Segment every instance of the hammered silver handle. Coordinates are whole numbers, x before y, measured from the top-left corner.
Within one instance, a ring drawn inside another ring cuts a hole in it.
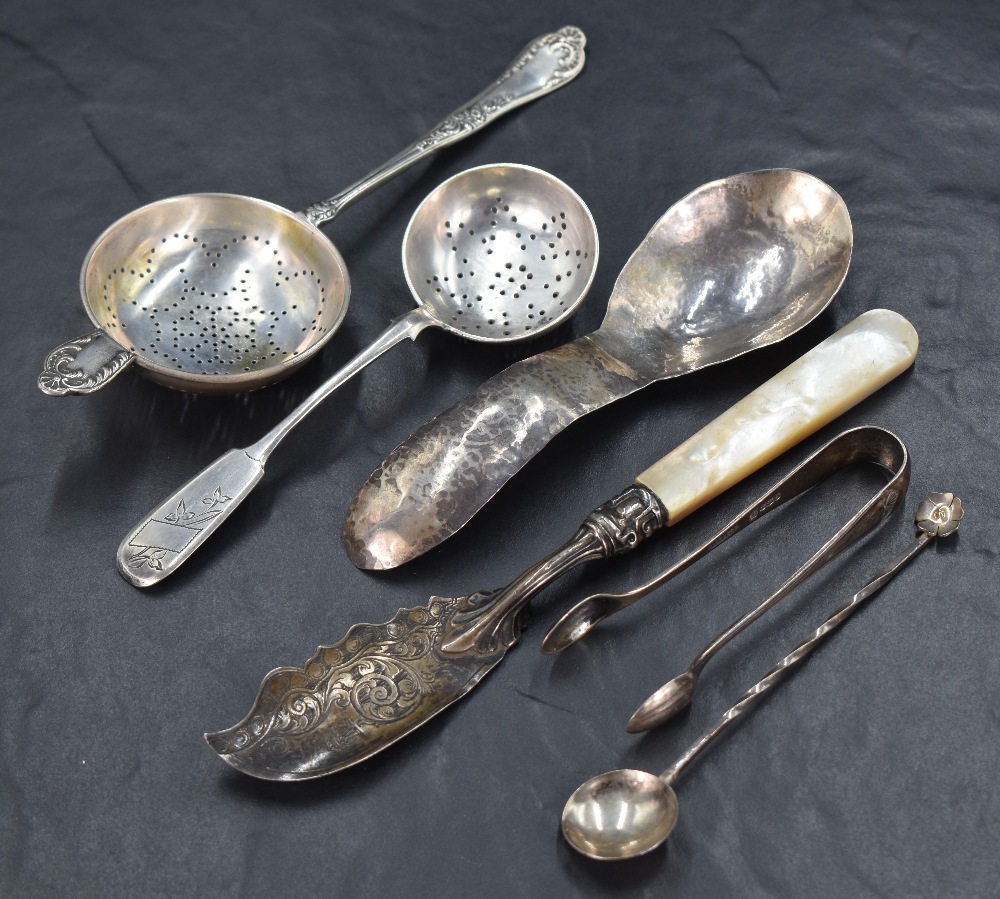
[[[106,385],[134,361],[134,354],[117,343],[101,328],[64,343],[48,354],[37,382],[39,389],[49,395],[56,396],[91,393]]]
[[[520,361],[484,382],[478,389],[420,427],[395,449],[366,481],[351,502],[344,520],[344,545],[350,560],[365,571],[393,568],[421,555],[463,527],[500,489],[560,432],[583,416],[650,383],[597,348],[590,334]]]
[[[422,137],[365,177],[334,196],[310,206],[301,213],[313,224],[321,225],[330,221],[340,212],[400,173],[431,154],[480,130],[502,115],[517,107],[553,91],[572,80],[584,67],[586,37],[581,30],[571,25],[533,40],[490,87],[450,114]]]
[[[315,407],[368,365],[404,339],[413,339],[433,322],[426,311],[419,307],[396,319],[379,337],[320,385],[289,414],[251,446],[228,451],[187,482],[142,519],[121,543],[117,553],[118,570],[126,580],[138,587],[152,586],[171,574],[196,551],[245,499],[263,477],[266,461],[273,450]]]

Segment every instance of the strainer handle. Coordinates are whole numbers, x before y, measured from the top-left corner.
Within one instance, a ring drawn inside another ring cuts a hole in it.
[[[418,307],[395,320],[380,336],[316,389],[287,416],[251,446],[227,452],[188,481],[143,518],[120,544],[117,554],[118,569],[124,578],[136,587],[148,587],[160,582],[179,567],[221,526],[261,480],[268,455],[280,442],[310,411],[366,366],[404,339],[415,339],[420,332],[434,323],[423,309]]]
[[[70,394],[89,394],[106,385],[134,361],[135,355],[112,339],[103,329],[98,329],[85,335],[66,342],[49,353],[37,381],[39,389],[48,395],[59,396]]]
[[[365,196],[406,169],[445,146],[455,143],[480,130],[505,113],[555,90],[571,80],[583,69],[585,36],[581,30],[571,25],[542,36],[528,44],[500,77],[486,90],[450,114],[421,138],[365,177],[331,198],[308,207],[302,213],[312,224],[321,225],[330,221],[342,210]]]

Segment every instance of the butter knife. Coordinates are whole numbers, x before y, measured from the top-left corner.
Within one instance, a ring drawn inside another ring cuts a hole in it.
[[[887,310],[871,310],[822,342],[643,472],[627,490],[590,513],[577,533],[565,544],[499,590],[457,598],[432,597],[428,605],[400,610],[389,623],[355,625],[338,644],[321,648],[302,668],[278,668],[265,677],[250,713],[233,728],[204,735],[211,747],[231,766],[254,777],[272,780],[302,780],[333,773],[365,760],[405,736],[469,692],[519,640],[528,604],[538,592],[578,564],[627,552],[660,529],[677,522],[792,447],[889,382],[913,363],[919,339],[906,318]]]

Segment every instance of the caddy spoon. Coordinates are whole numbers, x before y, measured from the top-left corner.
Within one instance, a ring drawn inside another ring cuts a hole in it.
[[[672,206],[654,226],[618,276],[603,323],[594,333],[517,363],[484,383],[477,391],[417,430],[374,471],[351,503],[344,524],[345,547],[354,564],[363,569],[390,569],[418,556],[459,530],[517,471],[567,425],[586,414],[654,382],[682,375],[782,340],[812,321],[834,297],[848,270],[852,245],[851,223],[844,201],[823,181],[802,172],[782,169],[736,175],[702,186]]]
[[[380,625],[358,624],[336,645],[323,647],[301,668],[278,668],[266,676],[249,715],[231,729],[205,735],[210,745],[231,766],[255,777],[276,780],[299,780],[325,775],[359,763],[405,736],[469,692],[519,640],[526,609],[536,594],[579,563],[626,553],[664,526],[672,525],[883,386],[911,365],[917,350],[917,334],[903,317],[885,310],[871,310],[822,342],[642,473],[628,490],[591,512],[575,536],[502,589],[456,598],[433,597],[426,606],[400,610],[392,621]]]

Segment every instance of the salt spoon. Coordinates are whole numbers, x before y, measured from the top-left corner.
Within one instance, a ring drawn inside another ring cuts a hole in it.
[[[717,725],[694,743],[660,776],[633,769],[620,769],[593,777],[578,788],[568,800],[562,814],[562,833],[572,847],[588,857],[599,860],[618,860],[636,857],[654,850],[668,838],[676,822],[679,806],[673,785],[681,774],[700,753],[798,665],[863,603],[905,567],[936,537],[948,536],[956,531],[963,516],[962,501],[950,493],[933,493],[918,506],[916,520],[920,533],[916,540],[881,573],[870,581],[811,635],[743,695],[739,702],[723,714]]]
[[[810,578],[883,522],[906,494],[909,482],[910,464],[906,447],[898,437],[883,429],[869,427],[847,432],[842,436],[849,446],[853,441],[856,459],[863,459],[862,448],[866,446],[893,474],[889,481],[831,538],[766,598],[719,633],[698,653],[685,671],[662,686],[645,701],[629,720],[626,729],[630,734],[647,731],[671,719],[689,705],[693,698],[701,672],[709,661],[731,641]]]

